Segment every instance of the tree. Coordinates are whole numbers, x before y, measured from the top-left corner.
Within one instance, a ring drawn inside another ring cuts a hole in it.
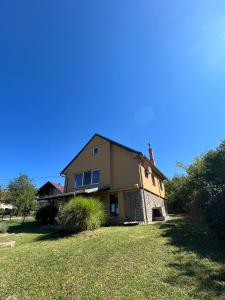
[[[195,159],[189,166],[184,166],[180,163],[179,165],[184,168],[185,174],[181,176],[175,176],[166,183],[167,187],[167,196],[169,205],[175,212],[174,208],[178,208],[178,212],[196,213],[200,215],[204,215],[209,222],[211,222],[218,232],[225,237],[225,162],[225,140],[214,150],[211,150]]]
[[[9,203],[11,202],[11,194],[9,190],[4,189],[0,187],[0,202]]]
[[[35,198],[36,193],[36,189],[34,184],[32,180],[25,174],[22,174],[14,180],[13,180],[9,183],[8,188],[10,190],[12,197],[12,201],[17,210],[17,214],[21,214],[23,218],[23,222],[25,219],[30,213],[32,211],[37,207],[37,202]]]
[[[192,210],[191,202],[190,187],[190,182],[186,176],[182,175],[179,175],[181,176],[175,175],[172,180],[169,180],[165,181],[165,187],[167,194],[167,203],[169,212],[174,213],[190,213]]]

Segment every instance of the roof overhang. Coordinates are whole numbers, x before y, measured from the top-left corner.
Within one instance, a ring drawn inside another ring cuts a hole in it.
[[[47,196],[43,198],[39,198],[38,201],[49,200],[59,199],[61,198],[72,197],[77,195],[86,194],[92,194],[100,191],[109,190],[110,188],[109,186],[105,186],[103,187],[97,187],[85,188],[77,190],[75,190],[71,192],[64,193],[55,195]]]
[[[142,159],[143,164],[147,166],[150,166],[154,172],[160,176],[163,180],[166,180],[167,178],[152,162],[144,155],[139,157],[141,158],[139,159]]]

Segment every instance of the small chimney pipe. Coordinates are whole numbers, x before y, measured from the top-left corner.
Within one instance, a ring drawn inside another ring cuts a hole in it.
[[[153,150],[150,143],[148,144],[149,158],[153,165],[155,165],[155,158],[154,160]]]

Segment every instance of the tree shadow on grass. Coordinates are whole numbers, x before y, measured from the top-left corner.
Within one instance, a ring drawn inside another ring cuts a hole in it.
[[[38,234],[37,238],[35,239],[36,241],[47,240],[53,240],[58,239],[62,237],[58,232],[57,227],[53,225],[42,226],[35,221],[24,221],[26,222],[17,223],[10,225],[8,231],[10,233],[14,233],[16,234],[23,233]]]
[[[61,239],[65,239],[70,237],[70,235],[66,235],[61,231],[59,229],[57,225],[40,225],[38,222],[34,221],[25,221],[27,222],[22,222],[20,223],[16,222],[15,224],[11,224],[8,229],[8,233],[12,233],[16,234],[23,233],[37,234],[37,237],[33,240],[38,241],[48,241]],[[76,233],[80,235],[80,232]]]
[[[185,218],[170,222],[175,223],[176,227],[166,227],[163,229],[162,236],[169,238],[169,244],[177,247],[177,250],[174,250],[174,261],[169,263],[169,267],[175,270],[172,276],[166,278],[165,281],[173,286],[177,282],[187,284],[189,279],[194,277],[195,287],[195,292],[204,294],[204,299],[212,299],[212,297],[224,297],[221,299],[225,299],[225,258],[224,245],[218,239],[215,233],[210,229],[208,225],[196,219],[186,218]]]

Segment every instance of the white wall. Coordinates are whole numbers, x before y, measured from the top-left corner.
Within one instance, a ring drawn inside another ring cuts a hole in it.
[[[0,209],[13,209],[13,205],[4,203],[0,203]]]

